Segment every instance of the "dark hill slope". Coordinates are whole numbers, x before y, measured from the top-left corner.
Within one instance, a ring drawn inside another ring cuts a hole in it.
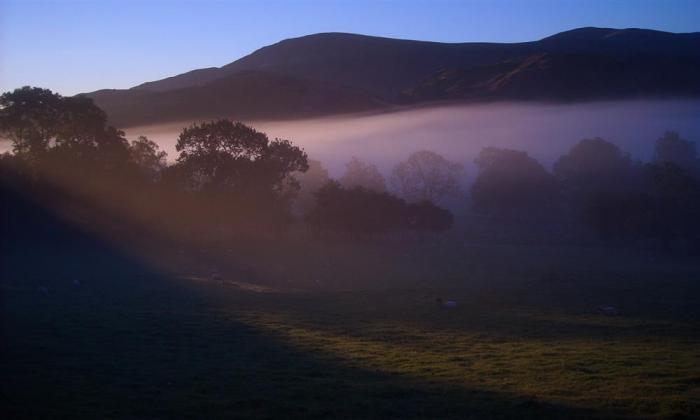
[[[99,91],[89,94],[119,125],[225,115],[234,117],[283,118],[357,111],[396,103],[467,99],[584,100],[595,98],[612,98],[662,96],[697,96],[700,77],[700,33],[678,34],[639,29],[581,28],[531,42],[506,44],[492,43],[443,43],[403,40],[339,33],[326,33],[285,40],[266,47],[220,68],[207,68],[144,84],[128,90]]]
[[[414,88],[405,90],[402,95],[404,102],[413,103],[442,100],[524,100],[577,101],[601,99],[637,98],[700,97],[700,60],[690,57],[681,57],[638,55],[618,58],[601,54],[557,54],[543,53],[499,63],[495,65],[472,68],[454,68],[436,72]]]
[[[172,90],[154,92],[136,89],[124,91],[116,90],[102,90],[90,94],[98,105],[107,110],[111,122],[119,126],[130,126],[158,122],[226,117],[232,117],[237,119],[300,118],[328,114],[363,111],[380,108],[385,105],[366,94],[359,91],[342,88],[322,82],[305,80],[255,71],[248,71],[215,80],[203,86],[194,86]]]

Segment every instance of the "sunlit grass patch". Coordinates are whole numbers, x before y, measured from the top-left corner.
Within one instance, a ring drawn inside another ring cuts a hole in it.
[[[567,322],[569,328],[576,329],[582,326],[603,326],[607,328],[598,338],[586,333],[585,338],[576,338],[571,334],[564,334],[560,337],[516,337],[495,333],[490,336],[481,331],[436,327],[429,329],[411,322],[385,322],[353,324],[356,320],[351,317],[332,325],[301,320],[291,315],[255,312],[242,315],[243,321],[278,337],[305,352],[314,353],[347,365],[423,381],[437,387],[452,386],[511,394],[519,398],[533,398],[553,404],[597,410],[602,414],[660,415],[676,412],[696,412],[700,406],[696,385],[688,384],[689,378],[700,376],[700,343],[678,337],[656,336],[658,326],[631,319],[611,319],[596,317],[576,317],[524,314],[519,323],[553,321],[555,325]],[[644,326],[648,326],[649,337],[644,338]],[[640,334],[630,336],[629,328]],[[509,314],[517,319],[517,311]]]
[[[4,289],[3,325],[10,339],[0,343],[10,357],[0,361],[3,372],[12,379],[1,391],[13,401],[13,409],[46,417],[65,417],[79,406],[77,414],[89,417],[225,417],[234,414],[241,417],[428,418],[557,418],[698,416],[700,405],[700,343],[694,283],[674,278],[673,289],[655,276],[633,278],[641,283],[634,289],[617,277],[615,283],[566,273],[567,282],[540,284],[537,271],[530,276],[513,277],[512,284],[474,285],[426,280],[424,287],[335,291],[286,289],[279,286],[245,287],[245,277],[231,279],[235,284],[204,279],[127,277],[95,278],[76,290],[57,281],[48,297],[38,294],[32,284]],[[596,304],[621,293],[623,289],[622,316],[606,317],[596,312]],[[458,307],[448,309],[436,303],[437,296],[458,301]],[[52,395],[41,408],[31,403],[36,393]]]

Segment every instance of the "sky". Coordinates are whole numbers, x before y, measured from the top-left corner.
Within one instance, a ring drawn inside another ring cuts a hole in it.
[[[625,28],[638,27],[675,32],[700,32],[700,0],[356,0],[182,1],[178,0],[64,1],[0,0],[0,93],[25,85],[40,86],[67,95],[107,88],[126,88],[199,68],[225,65],[262,47],[284,39],[320,32],[347,32],[389,37],[447,42],[489,41],[494,42],[514,42],[535,40],[562,31],[585,26]]]

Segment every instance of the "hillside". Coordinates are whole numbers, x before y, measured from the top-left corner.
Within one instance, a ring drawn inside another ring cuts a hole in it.
[[[162,80],[145,83],[127,90],[103,90],[87,94],[108,112],[113,123],[124,126],[196,118],[227,116],[238,118],[289,118],[370,110],[400,104],[450,100],[576,100],[700,96],[700,33],[678,34],[639,29],[582,28],[557,34],[538,41],[519,43],[444,43],[402,40],[341,33],[325,33],[290,39],[262,48],[247,56],[222,67],[196,70]]]
[[[336,113],[364,111],[380,107],[384,105],[368,94],[323,82],[295,78],[287,76],[256,71],[245,71],[212,81],[200,86],[191,86],[174,90],[148,91],[140,89],[118,90],[102,90],[90,94],[97,104],[106,110],[113,123],[122,126],[187,119],[210,118],[233,116],[238,119],[267,118],[297,118]]]

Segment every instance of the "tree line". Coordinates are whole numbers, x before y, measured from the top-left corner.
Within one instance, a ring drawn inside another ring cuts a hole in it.
[[[12,153],[3,154],[1,161],[3,195],[20,192],[44,201],[45,206],[91,209],[84,219],[109,223],[110,218],[125,218],[123,222],[155,229],[161,233],[183,239],[206,239],[233,237],[243,232],[254,233],[284,230],[294,219],[293,205],[304,206],[299,179],[309,171],[309,159],[304,151],[286,139],[272,138],[244,124],[224,119],[192,124],[181,131],[176,144],[178,155],[173,164],[167,164],[166,155],[154,142],[143,136],[129,143],[122,131],[108,125],[107,115],[86,97],[63,97],[46,89],[25,87],[0,95],[0,135],[12,142]],[[354,158],[340,184],[327,179],[316,189],[308,193],[313,204],[302,212],[301,218],[318,231],[339,231],[356,234],[373,234],[405,229],[420,230],[444,230],[452,225],[452,214],[425,199],[409,202],[386,191],[383,179],[376,169]],[[314,168],[322,170],[319,163],[311,161]]]
[[[48,201],[88,203],[106,215],[129,215],[128,220],[178,237],[223,238],[245,231],[254,232],[283,230],[297,218],[318,232],[331,231],[363,235],[405,230],[444,231],[453,226],[453,214],[439,206],[446,198],[469,203],[475,212],[496,217],[546,221],[559,218],[582,221],[608,239],[656,242],[668,247],[677,242],[697,248],[700,235],[700,162],[695,144],[670,131],[657,140],[651,163],[637,162],[615,145],[599,138],[581,140],[555,162],[551,172],[524,151],[487,147],[473,160],[479,172],[467,193],[464,166],[428,150],[415,152],[394,167],[387,181],[375,166],[352,157],[341,177],[332,181],[324,167],[287,139],[272,138],[244,124],[224,119],[194,124],[183,129],[177,141],[178,156],[172,164],[166,164],[166,154],[145,136],[129,142],[122,131],[108,125],[106,114],[86,97],[63,97],[45,89],[26,87],[0,95],[0,135],[12,141],[13,151],[1,157],[3,193],[20,191]]]
[[[700,162],[695,144],[680,137],[678,133],[669,131],[656,140],[653,157],[650,163],[637,162],[613,144],[600,138],[586,139],[580,141],[554,163],[552,172],[547,171],[542,165],[522,151],[491,148],[484,149],[475,160],[479,174],[471,190],[471,199],[476,210],[490,214],[544,215],[549,218],[559,215],[580,218],[608,239],[654,243],[667,248],[675,244],[696,249],[700,244]]]

